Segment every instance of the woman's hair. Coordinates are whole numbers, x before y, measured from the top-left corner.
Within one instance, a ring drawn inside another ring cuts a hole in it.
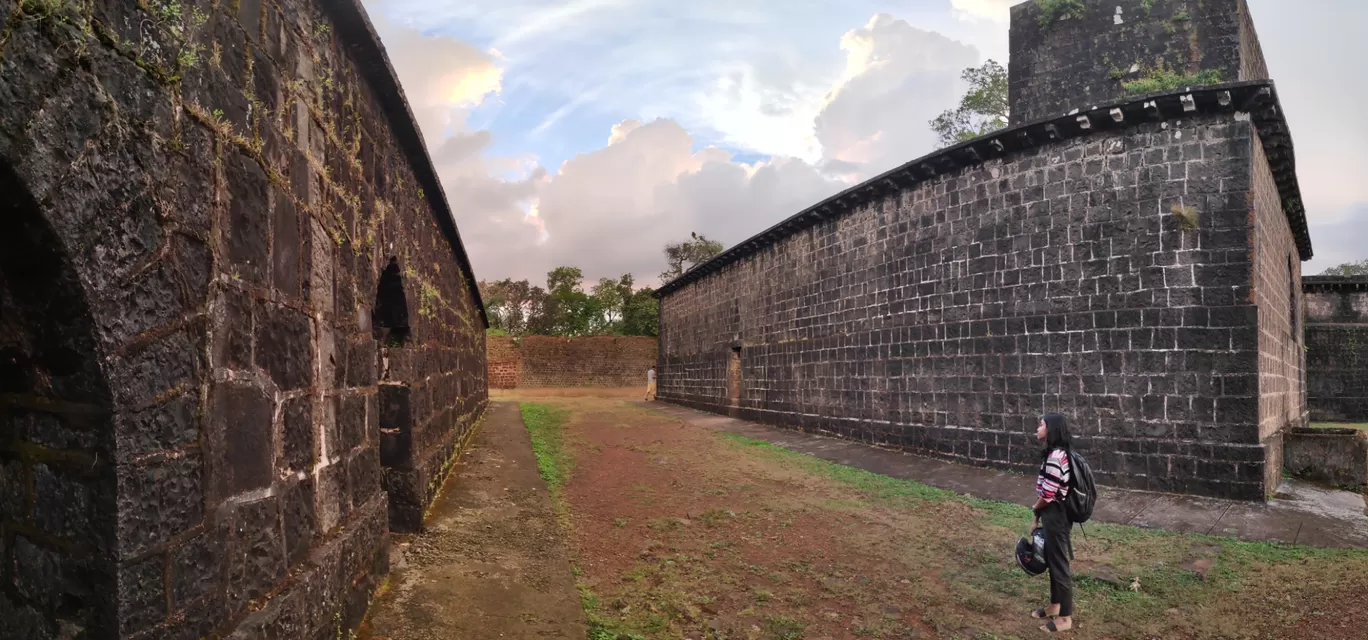
[[[1046,424],[1046,438],[1044,448],[1042,452],[1042,459],[1047,458],[1050,452],[1056,449],[1070,450],[1071,446],[1071,439],[1066,416],[1056,413],[1048,413],[1041,418]]]

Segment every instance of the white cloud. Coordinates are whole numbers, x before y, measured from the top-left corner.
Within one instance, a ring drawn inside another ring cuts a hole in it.
[[[1007,23],[1010,19],[1010,7],[1024,0],[951,0],[952,11],[956,17],[966,20],[987,20],[1000,23]]]
[[[869,177],[931,150],[936,142],[927,122],[955,101],[961,88],[958,77],[964,69],[979,63],[976,49],[929,31],[921,30],[885,14],[878,14],[863,27],[847,32],[840,41],[847,54],[846,72],[841,82],[832,90],[816,120],[816,134],[826,160],[839,164],[859,177]]]

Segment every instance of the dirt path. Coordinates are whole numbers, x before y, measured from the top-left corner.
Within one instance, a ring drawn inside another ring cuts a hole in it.
[[[374,640],[451,640],[483,638],[586,638],[584,615],[566,556],[562,532],[556,522],[552,501],[541,478],[516,403],[494,402],[470,450],[461,459],[444,495],[439,498],[423,535],[395,537],[390,588],[373,604],[371,618],[360,636]]]

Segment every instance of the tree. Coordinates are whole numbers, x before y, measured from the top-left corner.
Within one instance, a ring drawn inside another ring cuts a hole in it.
[[[547,324],[545,316],[545,306],[546,292],[539,287],[533,286],[526,280],[514,281],[509,278],[492,282],[479,281],[478,286],[484,301],[491,329],[502,330],[511,335],[520,335],[537,332],[544,329]]]
[[[1326,269],[1321,275],[1342,276],[1368,276],[1368,259],[1355,262],[1350,262]]]
[[[658,300],[654,298],[654,292],[652,288],[646,287],[631,294],[625,306],[622,323],[622,334],[632,336],[658,336]]]
[[[990,59],[981,66],[964,70],[960,77],[970,85],[970,89],[961,100],[958,108],[946,111],[930,122],[931,129],[939,136],[941,145],[946,147],[1007,127],[1009,115],[1007,71],[998,63]]]
[[[691,232],[691,240],[682,243],[667,245],[664,250],[667,259],[668,269],[660,274],[661,282],[668,282],[680,276],[687,270],[704,262],[721,253],[724,249],[723,243],[709,240],[703,235]]]
[[[549,324],[548,335],[571,337],[590,335],[593,327],[593,319],[600,311],[597,301],[582,290],[583,273],[578,267],[562,266],[547,273],[547,313]]]

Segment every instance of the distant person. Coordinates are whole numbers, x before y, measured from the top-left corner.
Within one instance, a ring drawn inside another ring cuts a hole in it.
[[[649,401],[654,400],[656,395],[656,373],[654,367],[648,368],[647,378],[646,400]]]
[[[1070,489],[1071,468],[1070,457],[1071,440],[1065,415],[1051,413],[1041,417],[1036,436],[1044,445],[1041,455],[1041,464],[1036,484],[1038,497],[1033,507],[1035,515],[1032,531],[1043,525],[1045,537],[1045,556],[1050,582],[1050,606],[1032,611],[1033,618],[1049,620],[1040,629],[1050,633],[1070,630],[1072,626],[1073,602],[1069,558],[1072,553],[1070,534],[1072,525],[1063,502]]]

